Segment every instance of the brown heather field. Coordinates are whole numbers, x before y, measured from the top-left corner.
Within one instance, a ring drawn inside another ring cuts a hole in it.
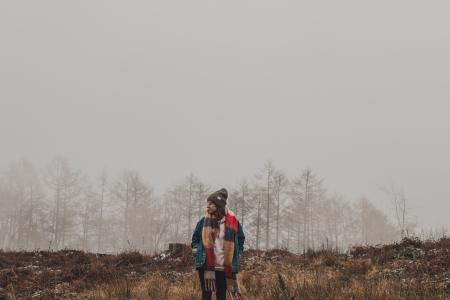
[[[296,255],[283,250],[260,251],[248,250],[244,253],[242,271],[238,276],[245,299],[450,299],[450,238],[443,238],[437,241],[422,241],[415,239],[405,239],[399,243],[381,246],[355,247],[347,254],[341,254],[331,250],[311,251],[302,255]],[[189,247],[185,247],[182,251],[175,253],[165,252],[155,256],[148,256],[135,252],[123,253],[119,255],[102,255],[71,250],[64,250],[56,252],[39,251],[33,252],[0,252],[0,299],[186,299],[201,299],[197,275],[193,267],[193,256]]]

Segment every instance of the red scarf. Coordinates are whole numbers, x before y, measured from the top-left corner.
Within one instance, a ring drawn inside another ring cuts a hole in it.
[[[236,217],[232,211],[226,208],[225,223],[224,258],[224,268],[227,285],[227,292],[230,296],[231,299],[243,299],[241,294],[236,276],[236,273],[232,273],[232,263],[234,252],[234,242],[238,227],[238,222]],[[203,226],[202,235],[202,241],[206,256],[206,259],[204,267],[205,289],[215,291],[215,255],[214,250],[215,240],[219,235],[220,229],[218,220],[216,215],[206,213]]]

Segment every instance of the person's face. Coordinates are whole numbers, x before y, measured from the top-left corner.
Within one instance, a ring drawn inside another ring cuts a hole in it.
[[[207,212],[210,214],[215,214],[217,211],[217,207],[212,201],[208,201],[207,204]]]

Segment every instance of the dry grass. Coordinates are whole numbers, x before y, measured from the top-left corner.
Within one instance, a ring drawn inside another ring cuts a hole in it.
[[[450,239],[446,238],[434,242],[409,239],[392,245],[359,247],[354,248],[348,255],[329,250],[309,251],[304,255],[296,255],[283,250],[261,251],[249,250],[244,253],[242,264],[242,271],[238,276],[245,299],[252,300],[335,299],[450,299]],[[197,274],[193,267],[192,255],[187,247],[179,256],[169,255],[163,258],[142,256],[138,253],[130,253],[93,259],[90,254],[80,253],[58,253],[54,255],[43,253],[39,256],[46,268],[36,270],[28,268],[30,254],[20,253],[16,255],[0,253],[0,299],[28,299],[34,294],[33,299],[88,299],[92,300],[115,299],[201,299],[201,293]],[[30,283],[24,279],[36,279]]]
[[[139,299],[154,300],[169,299],[192,300],[201,298],[201,293],[198,287],[198,276],[196,272],[192,271],[193,272],[184,274],[178,273],[167,273],[150,275],[138,282],[133,282],[124,280],[107,285],[99,286],[96,290],[85,295],[86,298],[92,300],[98,300],[115,299],[119,300],[126,299]]]
[[[353,279],[342,281],[340,272],[332,272],[325,270],[311,271],[304,271],[293,268],[262,276],[251,271],[243,271],[239,276],[245,298],[249,300],[262,300],[325,299],[381,299],[449,299],[448,289],[443,285],[429,283],[425,284],[417,284],[413,281],[405,282],[386,279],[371,279],[367,274],[361,275],[359,268]],[[158,274],[147,277],[139,282],[134,283],[123,281],[117,282],[100,288],[85,297],[91,300],[118,299],[173,299],[188,300],[201,299],[197,274],[193,272],[181,276],[175,282]]]

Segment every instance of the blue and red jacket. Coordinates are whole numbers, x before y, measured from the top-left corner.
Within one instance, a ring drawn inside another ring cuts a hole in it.
[[[193,234],[192,239],[191,246],[195,255],[195,265],[196,269],[203,268],[206,258],[206,253],[205,253],[202,241],[202,235],[203,225],[205,217],[202,217],[197,224]],[[240,257],[243,252],[244,248],[245,236],[240,222],[238,222],[238,227],[237,232],[235,236],[234,247],[234,251],[232,263],[232,272],[235,273],[239,272],[240,268]]]

